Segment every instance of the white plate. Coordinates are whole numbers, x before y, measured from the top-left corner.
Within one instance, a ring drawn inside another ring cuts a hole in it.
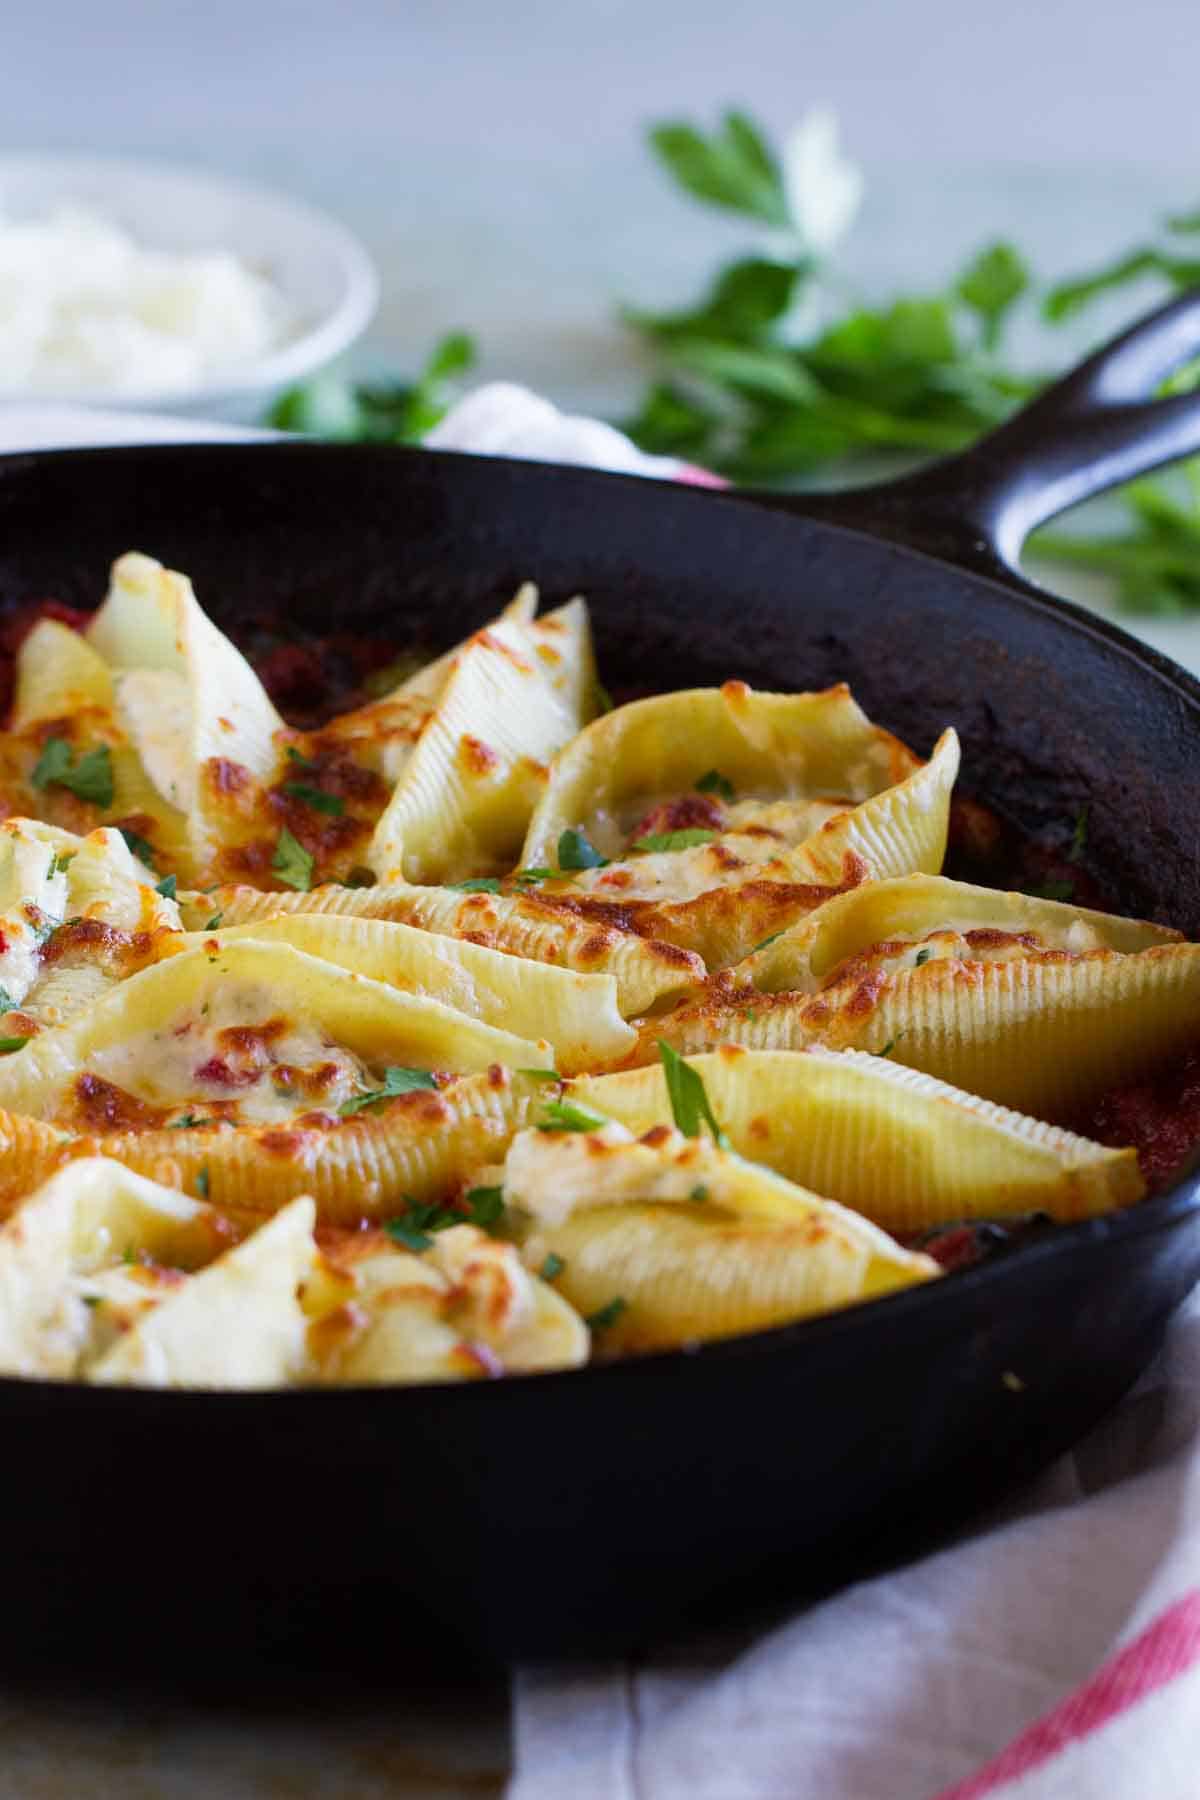
[[[259,417],[272,396],[330,361],[358,337],[375,313],[380,288],[375,267],[363,246],[335,220],[300,202],[227,178],[163,163],[89,155],[16,153],[0,155],[0,196],[5,212],[15,217],[39,217],[66,201],[82,202],[127,228],[140,244],[174,253],[227,249],[275,282],[300,324],[296,331],[267,355],[241,369],[184,391],[83,391],[54,394],[53,399],[79,405],[166,410],[204,416],[250,419]],[[29,401],[36,397],[28,391],[0,391],[0,402]]]

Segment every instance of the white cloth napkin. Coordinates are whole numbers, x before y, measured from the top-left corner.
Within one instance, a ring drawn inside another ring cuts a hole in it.
[[[1200,1800],[1200,1296],[1172,1324],[1163,1354],[1121,1408],[990,1527],[898,1572],[856,1586],[775,1626],[663,1647],[646,1660],[519,1672],[514,1685],[515,1771],[508,1800],[934,1800]],[[670,459],[645,457],[610,427],[566,416],[525,390],[498,383],[465,398],[430,437],[442,447],[574,462],[700,482],[713,479]],[[0,448],[254,435],[186,420],[27,407],[0,409]]]

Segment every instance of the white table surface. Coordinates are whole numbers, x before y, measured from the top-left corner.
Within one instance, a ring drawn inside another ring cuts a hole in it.
[[[612,311],[619,297],[663,304],[690,297],[711,265],[742,242],[740,230],[682,202],[655,170],[639,139],[646,122],[668,114],[712,117],[724,103],[743,103],[780,131],[816,100],[832,100],[868,177],[868,200],[845,262],[866,291],[937,282],[986,238],[1010,234],[1047,274],[1077,269],[1135,241],[1156,215],[1200,199],[1195,123],[1200,18],[1193,0],[1144,0],[1134,12],[1092,0],[1045,0],[1036,8],[963,6],[960,0],[824,0],[508,0],[205,0],[43,0],[0,17],[0,148],[98,148],[182,159],[269,182],[334,210],[360,233],[380,263],[386,297],[359,366],[411,368],[446,328],[470,328],[484,347],[483,375],[522,379],[562,402],[620,416],[644,377]],[[51,1691],[0,1683],[0,1790],[8,1800],[47,1800],[60,1794],[135,1800],[327,1795],[349,1800],[498,1794],[507,1757],[502,1687],[367,1703],[331,1717],[130,1698],[100,1689],[64,1707]],[[1200,668],[1200,625],[1156,622],[1144,634],[1181,660]]]

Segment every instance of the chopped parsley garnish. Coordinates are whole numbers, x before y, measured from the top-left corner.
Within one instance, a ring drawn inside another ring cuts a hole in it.
[[[504,1210],[503,1191],[500,1186],[486,1186],[469,1189],[465,1196],[465,1202],[470,1212],[466,1221],[486,1230],[498,1222]]]
[[[932,949],[925,947],[918,951],[915,958],[914,967],[919,968],[932,958],[933,954]]]
[[[756,1009],[752,1008],[745,1008],[744,1017],[752,1023],[756,1023],[758,1015]]]
[[[389,1067],[385,1070],[384,1083],[380,1088],[348,1099],[341,1104],[338,1110],[341,1116],[348,1117],[369,1106],[416,1090],[436,1090],[436,1083],[431,1073],[427,1070],[405,1067]]]
[[[501,892],[502,884],[499,878],[491,877],[470,878],[461,882],[446,884],[451,888],[457,891],[468,892],[484,892],[497,895]]]
[[[881,1050],[876,1053],[880,1058],[886,1058],[890,1056],[898,1043],[907,1033],[907,1028],[902,1028],[893,1036]]]
[[[658,1046],[675,1125],[686,1137],[698,1137],[702,1121],[707,1125],[715,1142],[721,1149],[729,1149],[729,1141],[715,1118],[700,1074],[671,1046],[659,1039]]]
[[[663,833],[649,834],[635,841],[630,848],[635,852],[652,853],[681,851],[711,842],[717,834],[712,829],[689,828]]]
[[[735,799],[735,791],[732,782],[714,767],[696,781],[695,787],[698,792],[715,794],[728,803],[733,803]]]
[[[461,1212],[441,1206],[437,1203],[421,1203],[409,1200],[403,1213],[384,1222],[383,1230],[393,1241],[418,1254],[429,1248],[432,1242],[431,1234],[465,1222],[464,1216]]]
[[[551,1252],[546,1257],[538,1272],[540,1278],[546,1281],[553,1281],[562,1272],[566,1265],[564,1259],[555,1253]]]
[[[602,856],[591,842],[583,828],[567,828],[560,835],[557,847],[558,862],[560,870],[579,871],[607,866],[608,859]]]
[[[216,913],[210,917],[203,929],[206,931],[214,931],[220,927],[224,915],[223,910]]]
[[[15,1009],[16,1003],[13,1001],[6,988],[0,985],[0,1015]]]
[[[210,1188],[210,1175],[208,1166],[204,1165],[198,1171],[195,1178],[195,1185],[197,1193],[204,1199],[208,1199]]]
[[[784,928],[769,935],[754,946],[749,955],[756,955],[783,936],[785,928]]]
[[[518,1068],[516,1072],[529,1078],[540,1082],[559,1083],[565,1078],[553,1069],[528,1067],[530,1068]]]
[[[545,1132],[589,1132],[603,1127],[610,1122],[605,1116],[582,1104],[569,1100],[552,1100],[546,1102],[543,1117],[537,1123],[537,1128]]]
[[[153,868],[156,854],[155,848],[146,838],[124,826],[117,827],[131,854]]]
[[[76,852],[68,852],[52,855],[48,871],[48,875],[52,878],[55,874],[67,871]]]
[[[0,1037],[0,1054],[11,1054],[23,1048],[30,1040],[29,1036]]]
[[[186,1113],[179,1118],[170,1122],[169,1129],[192,1129],[207,1126],[216,1122],[212,1119],[191,1113]]]
[[[301,770],[309,773],[317,771],[318,765],[293,745],[289,745],[286,749],[286,757]]]
[[[341,816],[344,812],[344,803],[341,797],[304,783],[296,782],[284,783],[284,792],[316,811],[333,816]]]
[[[1070,845],[1068,851],[1068,860],[1077,861],[1084,851],[1087,841],[1089,806],[1085,804],[1080,810],[1075,820]]]
[[[113,804],[114,788],[110,750],[107,746],[101,745],[85,753],[75,762],[72,747],[66,738],[51,737],[46,742],[31,775],[32,785],[40,790],[52,784],[62,786],[83,800],[105,810]]]
[[[515,879],[519,886],[531,886],[551,879],[555,879],[559,872],[551,868],[538,867],[518,869]]]
[[[130,1266],[136,1265],[139,1260],[137,1251],[133,1245],[127,1245],[123,1252],[122,1261],[125,1265]]]
[[[93,1309],[100,1306],[103,1302],[103,1297],[95,1294],[87,1294],[82,1296],[84,1304],[89,1308]]]
[[[1028,888],[1026,891],[1030,896],[1058,902],[1068,902],[1074,897],[1074,882],[1070,880],[1050,880],[1039,885]]]
[[[703,1183],[697,1185],[690,1191],[689,1198],[692,1202],[699,1203],[707,1202],[710,1197],[710,1189]]]
[[[597,1311],[585,1317],[585,1324],[593,1331],[601,1331],[611,1328],[627,1309],[628,1303],[623,1296],[616,1296],[608,1304]]]
[[[155,890],[161,897],[174,900],[176,898],[177,878],[173,872],[167,876],[156,885]]]
[[[285,826],[280,835],[271,865],[273,871],[283,883],[299,891],[310,891],[315,859]]]

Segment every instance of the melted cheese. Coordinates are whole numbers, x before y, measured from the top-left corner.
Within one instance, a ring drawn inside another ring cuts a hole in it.
[[[287,1016],[276,993],[257,985],[231,982],[216,990],[211,1000],[165,1021],[160,1027],[95,1053],[89,1068],[102,1079],[157,1108],[220,1106],[220,1117],[247,1124],[278,1124],[315,1109],[334,1113],[343,1101],[379,1085],[363,1061],[307,1024]]]

